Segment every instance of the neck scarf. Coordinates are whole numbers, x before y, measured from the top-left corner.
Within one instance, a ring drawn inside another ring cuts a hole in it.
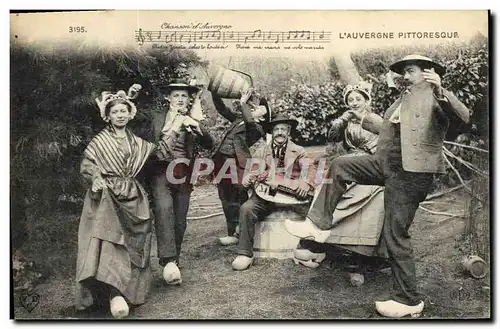
[[[274,142],[273,142],[272,146],[273,158],[278,160],[278,167],[282,169],[285,165],[284,163],[286,150],[288,141],[287,139],[283,144],[279,145]]]

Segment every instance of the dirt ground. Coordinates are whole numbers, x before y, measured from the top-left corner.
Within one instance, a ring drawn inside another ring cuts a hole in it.
[[[217,244],[217,237],[225,235],[225,219],[220,215],[209,218],[189,221],[181,257],[182,285],[175,287],[165,285],[161,278],[161,270],[157,262],[155,242],[152,251],[153,282],[147,303],[131,310],[130,319],[351,319],[382,318],[374,311],[374,301],[391,289],[390,271],[376,271],[365,276],[365,283],[360,287],[350,286],[346,271],[340,267],[311,269],[294,264],[292,260],[258,259],[248,271],[238,272],[231,270],[231,263],[235,256],[235,247],[222,247]],[[413,240],[419,285],[426,298],[426,307],[421,318],[448,318],[473,319],[490,317],[490,276],[477,280],[464,273],[460,265],[462,254],[458,239],[464,227],[464,218],[433,215],[419,209],[410,232]],[[20,295],[16,293],[14,299],[15,319],[26,319],[111,318],[106,310],[96,310],[75,314],[72,304],[76,242],[72,242],[66,251],[44,251],[45,262],[54,269],[43,283],[35,289],[40,296],[39,305],[29,312],[20,305]],[[194,189],[189,216],[199,216],[220,212],[220,206],[215,188],[211,185]],[[460,214],[464,213],[464,196],[458,191],[435,200],[428,208]],[[67,216],[66,220],[77,223],[78,215]],[[72,238],[76,239],[76,229]]]

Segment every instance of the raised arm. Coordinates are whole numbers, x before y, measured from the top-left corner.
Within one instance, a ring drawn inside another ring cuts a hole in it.
[[[226,106],[221,97],[214,93],[212,93],[212,99],[215,107],[218,113],[231,122],[232,122],[237,119],[237,115],[229,108]]]
[[[327,139],[330,142],[336,143],[342,141],[344,137],[344,132],[348,124],[351,115],[350,112],[346,111],[343,115],[333,121],[331,126],[328,132]]]
[[[241,112],[242,114],[246,129],[246,135],[247,141],[256,141],[265,135],[264,129],[262,127],[253,117],[252,113],[248,104],[240,102],[236,102],[235,106],[237,111]]]
[[[465,123],[468,123],[470,118],[470,112],[468,108],[461,102],[458,99],[453,93],[443,88],[441,84],[442,82],[441,77],[435,72],[434,67],[430,69],[424,69],[422,75],[427,82],[432,86],[434,92],[434,96],[440,106],[441,109],[448,118],[457,118]]]
[[[243,119],[246,124],[250,123],[254,123],[255,121],[252,115],[249,105],[240,101],[236,101],[238,102],[235,102],[235,109],[242,114]]]
[[[454,118],[458,118],[465,123],[468,123],[470,119],[470,112],[468,108],[451,92],[443,88],[435,94],[435,95],[438,102],[445,115],[450,116]]]

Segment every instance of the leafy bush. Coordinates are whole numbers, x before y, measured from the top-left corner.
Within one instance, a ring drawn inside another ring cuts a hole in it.
[[[487,98],[488,68],[487,43],[473,42],[458,48],[451,46],[447,47],[443,46],[434,47],[429,56],[435,58],[446,65],[447,71],[443,78],[443,86],[454,93],[473,113],[471,124],[458,127],[459,133],[470,132],[482,138],[487,138],[488,124]],[[342,99],[342,91],[345,85],[336,80],[319,85],[299,84],[291,87],[290,91],[273,103],[275,112],[285,111],[300,121],[298,141],[304,145],[325,144],[326,136],[330,121],[347,109]],[[390,89],[385,80],[385,75],[391,63],[410,53],[428,53],[424,47],[406,49],[372,50],[353,54],[352,58],[362,77],[373,84],[372,95],[372,109],[375,113],[383,114],[399,95],[403,88]],[[330,62],[330,70],[332,77],[338,76],[333,58]]]
[[[283,98],[272,102],[271,105],[274,113],[281,113],[286,112],[288,116],[295,118],[299,121],[294,138],[300,145],[322,145],[326,143],[326,137],[331,121],[337,117],[341,113],[347,109],[343,101],[342,96],[343,85],[338,82],[329,82],[323,85],[317,85],[313,86],[309,85],[301,84],[292,87],[289,93],[285,94]]]

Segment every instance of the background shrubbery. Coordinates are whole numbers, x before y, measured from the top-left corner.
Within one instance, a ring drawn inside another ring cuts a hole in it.
[[[467,126],[459,126],[459,132],[472,134],[487,143],[488,138],[488,84],[488,52],[486,39],[479,37],[474,41],[460,46],[454,45],[435,47],[419,47],[399,49],[391,49],[353,53],[352,58],[362,78],[373,83],[372,96],[372,108],[375,113],[382,114],[395,101],[402,89],[390,89],[387,85],[385,78],[391,64],[406,55],[413,53],[428,54],[431,58],[435,58],[446,66],[447,72],[443,78],[443,86],[456,94],[459,99],[473,112],[471,123]],[[329,70],[333,81],[326,81],[321,84],[293,84],[288,91],[274,101],[274,108],[278,111],[290,111],[291,115],[300,120],[298,142],[303,145],[314,145],[326,143],[326,133],[329,127],[331,120],[337,117],[347,109],[342,98],[342,90],[346,86],[337,79],[338,73],[333,58],[329,63]]]
[[[155,86],[169,80],[180,63],[191,65],[204,65],[194,53],[171,51],[153,51],[146,53],[137,50],[101,49],[56,50],[50,53],[39,52],[35,49],[18,46],[11,48],[11,179],[19,182],[26,198],[30,204],[36,204],[39,211],[49,210],[61,196],[70,199],[80,196],[82,191],[78,169],[82,153],[89,140],[104,126],[94,100],[104,90],[127,90],[134,83],[139,83],[144,87],[137,101],[139,112],[130,125],[140,135],[144,135],[149,112],[161,110],[162,100]]]

